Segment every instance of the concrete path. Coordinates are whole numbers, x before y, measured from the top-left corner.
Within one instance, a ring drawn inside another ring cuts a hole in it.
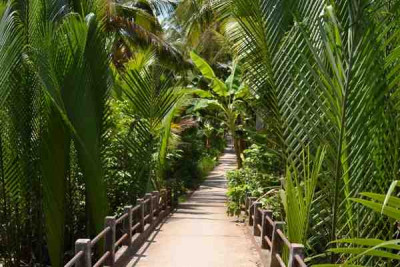
[[[160,225],[127,266],[132,267],[228,267],[252,267],[261,266],[257,252],[243,225],[235,223],[235,219],[226,216],[226,182],[225,175],[226,171],[234,169],[236,165],[235,156],[232,150],[228,150],[220,159],[220,165],[216,167],[202,186],[192,196],[187,202],[180,204],[177,210]]]

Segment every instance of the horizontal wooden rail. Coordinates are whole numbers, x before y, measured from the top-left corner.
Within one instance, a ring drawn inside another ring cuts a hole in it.
[[[111,229],[110,227],[106,227],[103,231],[99,233],[96,237],[91,240],[91,248],[92,248],[107,234]]]
[[[246,211],[249,215],[248,225],[252,227],[253,235],[255,236],[259,236],[261,241],[260,243],[261,249],[269,250],[270,260],[267,267],[307,267],[304,261],[304,246],[300,244],[291,243],[284,233],[283,228],[285,224],[284,222],[277,222],[273,220],[272,211],[262,209],[262,204],[254,197],[248,197],[245,203]],[[284,248],[289,252],[287,264],[285,262],[285,258],[283,255]]]
[[[83,251],[80,251],[74,255],[74,257],[63,267],[71,267],[75,265],[75,263],[79,261],[80,259],[84,254],[84,252]]]
[[[116,220],[116,224],[121,224],[119,223],[123,222],[123,220],[124,220],[130,215],[128,213],[124,213],[120,218]]]
[[[294,257],[295,259],[295,266],[298,267],[307,267],[307,266],[304,262],[301,256],[296,254]]]
[[[111,254],[107,251],[93,266],[94,267],[98,267],[103,266],[103,265],[110,255]]]
[[[141,223],[139,222],[137,223],[131,228],[131,232],[135,231],[135,230],[139,229],[139,228],[141,225]]]
[[[126,206],[122,215],[117,218],[116,216],[107,216],[105,219],[105,225],[103,230],[92,239],[78,239],[75,244],[75,254],[70,261],[63,266],[66,267],[92,267],[109,266],[114,267],[119,266],[117,263],[118,259],[123,257],[131,249],[137,251],[157,225],[170,211],[172,207],[172,190],[161,190],[160,192],[156,191],[146,194],[145,199],[138,199],[136,207],[130,206]],[[104,251],[102,255],[99,255],[98,260],[92,265],[93,251],[100,240],[104,240]],[[122,229],[122,234],[117,235],[117,229]]]

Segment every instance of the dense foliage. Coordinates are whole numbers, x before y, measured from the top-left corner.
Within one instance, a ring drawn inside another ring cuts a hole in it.
[[[397,266],[397,257],[382,252],[381,247],[372,245],[396,237],[397,230],[386,218],[351,200],[366,191],[382,194],[388,189],[391,181],[398,179],[398,74],[398,39],[399,1],[325,1],[289,1],[256,1],[234,0],[219,2],[215,9],[222,23],[225,23],[224,33],[228,41],[232,44],[246,74],[246,78],[253,93],[262,99],[258,113],[263,114],[268,137],[267,146],[280,154],[285,163],[285,182],[281,192],[287,226],[286,230],[292,242],[303,242],[306,246],[310,264],[323,263],[329,264],[344,263],[350,258],[349,264],[365,266]],[[384,211],[389,208],[376,201],[371,200]],[[360,248],[369,243],[371,248]]]
[[[276,169],[278,161],[277,156],[267,152],[266,146],[254,144],[249,148],[244,151],[244,155],[245,159],[243,168],[238,170],[232,171],[227,174],[228,184],[228,209],[227,211],[229,215],[235,215],[239,216],[244,207],[246,199],[248,196],[257,197],[258,201],[263,203],[263,207],[270,210],[273,210],[277,219],[282,217],[279,197],[280,179],[279,173],[280,169]]]
[[[0,8],[0,266],[62,266],[73,250],[73,242],[77,237],[92,236],[101,229],[105,215],[116,211],[152,190],[172,186],[182,192],[195,189],[217,162],[228,135],[232,139],[239,169],[228,174],[228,214],[239,215],[246,196],[255,196],[280,219],[286,222],[285,231],[291,242],[304,243],[309,265],[399,266],[398,228],[393,226],[400,219],[397,191],[400,161],[399,96],[400,1],[396,0],[143,0],[1,0]]]
[[[193,113],[193,91],[184,87],[188,81],[186,73],[192,65],[184,60],[180,52],[166,41],[158,17],[169,13],[174,7],[173,3],[146,1],[50,1],[44,0],[22,1],[1,2],[0,43],[0,266],[60,266],[73,255],[75,239],[94,235],[102,229],[105,215],[121,212],[124,205],[133,204],[146,193],[170,185],[179,185],[180,190],[195,189],[217,162],[219,156],[224,147],[224,130],[206,134],[201,119],[204,114]]]

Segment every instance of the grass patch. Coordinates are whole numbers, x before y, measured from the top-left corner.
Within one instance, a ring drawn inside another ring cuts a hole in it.
[[[198,168],[201,174],[202,179],[204,180],[211,171],[217,166],[218,162],[215,158],[207,156],[201,159],[198,164]]]

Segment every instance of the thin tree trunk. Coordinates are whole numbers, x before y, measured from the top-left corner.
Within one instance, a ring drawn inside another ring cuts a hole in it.
[[[241,139],[239,139],[234,136],[233,137],[234,148],[237,160],[237,165],[238,169],[241,169],[243,165],[242,158],[241,159],[240,143],[239,145],[240,140]]]

